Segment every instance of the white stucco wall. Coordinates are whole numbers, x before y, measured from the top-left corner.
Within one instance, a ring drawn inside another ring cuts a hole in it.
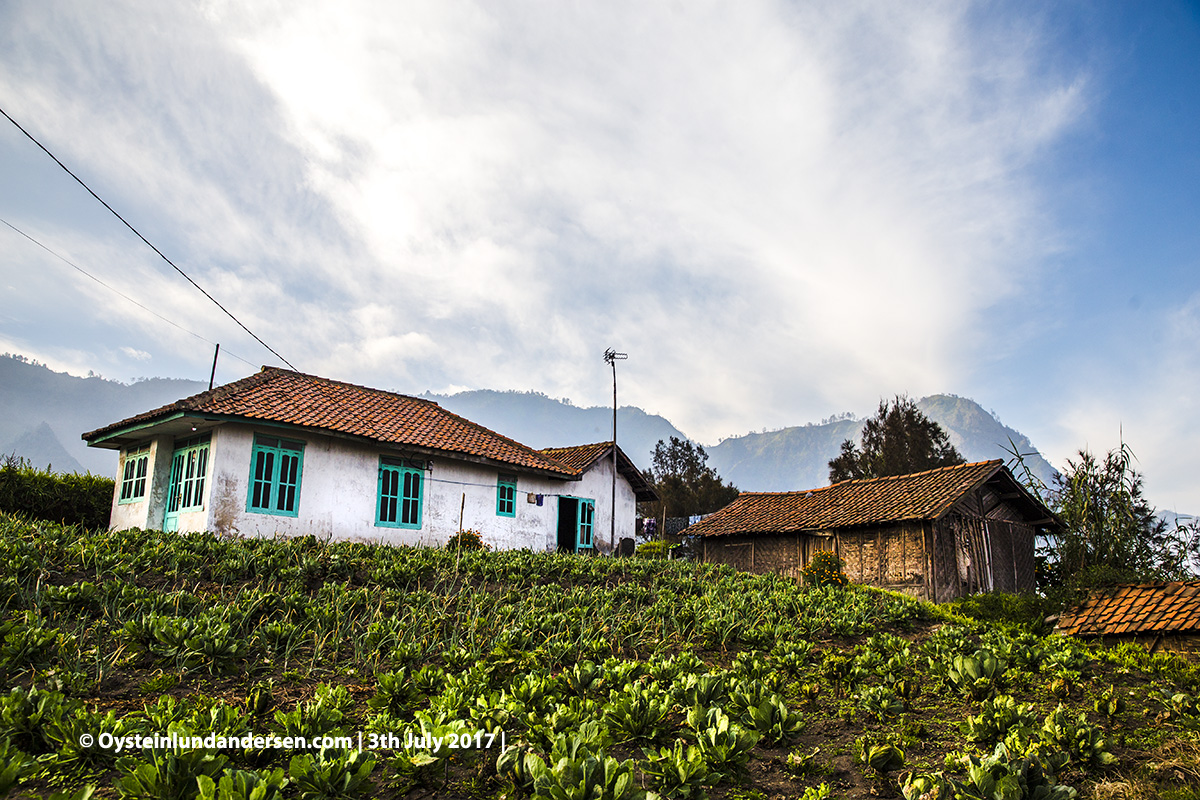
[[[398,453],[333,437],[314,435],[299,436],[275,429],[227,423],[214,432],[210,466],[208,514],[204,520],[181,520],[180,530],[210,529],[220,533],[248,536],[309,535],[400,545],[443,545],[461,526],[479,531],[488,545],[496,549],[554,550],[557,546],[558,497],[562,495],[595,500],[594,538],[598,550],[609,552],[609,494],[611,487],[611,464],[598,464],[580,481],[563,481],[445,457],[414,456],[432,464],[424,474],[421,526],[418,530],[375,525],[380,456]],[[301,440],[305,442],[297,517],[247,512],[251,455],[255,430],[262,434]],[[633,535],[635,504],[632,491],[624,478],[618,481],[618,537]],[[496,514],[497,483],[500,473],[517,475],[514,518]],[[530,494],[544,496],[541,507],[527,500]]]
[[[118,459],[117,476],[110,519],[110,529],[116,530],[132,528],[161,529],[162,525],[173,450],[173,438],[166,436],[155,436],[150,441],[146,494],[141,500],[125,503],[119,502],[127,450],[120,452]]]
[[[179,514],[179,532],[211,530],[220,534],[263,537],[310,535],[400,545],[443,545],[461,527],[479,531],[492,549],[556,550],[560,496],[594,500],[594,546],[602,553],[612,552],[610,498],[612,471],[611,459],[600,460],[578,481],[558,480],[446,457],[412,456],[432,464],[424,473],[421,521],[419,530],[375,525],[380,457],[398,452],[329,436],[297,434],[286,429],[227,423],[212,429],[208,468],[201,509]],[[304,441],[297,516],[273,515],[247,511],[254,433]],[[113,497],[112,527],[162,528],[174,439],[157,436],[151,443],[147,498],[141,502],[118,504],[120,480]],[[626,479],[618,477],[616,539],[634,536],[636,500]],[[496,514],[498,476],[502,473],[516,476],[515,517]],[[541,507],[528,499],[539,494],[544,498]]]

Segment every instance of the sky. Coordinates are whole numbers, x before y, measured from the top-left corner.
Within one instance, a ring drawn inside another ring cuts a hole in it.
[[[1099,453],[1128,442],[1158,508],[1200,514],[1200,2],[653,2],[200,2],[8,0],[0,5],[0,106],[251,331],[300,371],[407,393],[526,389],[590,406],[611,403],[612,375],[601,356],[609,346],[629,355],[618,367],[620,401],[664,416],[701,443],[851,412],[868,417],[882,397],[951,393],[973,398],[1026,435],[1057,467],[1083,447]],[[0,119],[0,348],[75,374],[207,378],[219,342],[218,383],[280,362],[149,249],[9,121]]]

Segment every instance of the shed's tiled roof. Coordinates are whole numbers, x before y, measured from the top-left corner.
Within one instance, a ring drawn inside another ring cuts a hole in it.
[[[743,493],[729,505],[688,528],[688,533],[706,536],[783,532],[816,531],[910,520],[936,520],[968,493],[980,486],[1004,467],[1000,459],[946,467],[907,475],[846,481],[826,487],[800,492]]]
[[[578,477],[579,471],[522,444],[450,412],[431,401],[272,367],[265,367],[256,374],[121,421],[83,435],[88,442],[131,428],[165,419],[180,412],[213,415],[293,425],[344,434],[391,445],[403,445],[472,456],[569,477]]]
[[[612,447],[612,441],[558,448],[546,448],[539,451],[572,469],[581,472],[587,469],[597,460],[609,453]],[[618,471],[630,484],[639,503],[659,500],[658,493],[618,445],[617,449],[618,463]]]
[[[1063,613],[1057,625],[1058,631],[1065,634],[1088,636],[1175,633],[1200,631],[1200,580],[1195,581],[1119,586],[1094,590],[1083,603]]]
[[[588,467],[597,459],[608,452],[612,445],[611,441],[599,443],[557,448],[543,448],[538,452],[553,458],[557,461],[573,469],[582,471]]]

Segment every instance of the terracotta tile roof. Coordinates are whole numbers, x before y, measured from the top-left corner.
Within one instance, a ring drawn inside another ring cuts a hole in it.
[[[707,517],[688,529],[688,533],[706,536],[783,532],[816,531],[908,520],[933,520],[939,518],[963,497],[1006,468],[1001,460],[993,460],[947,467],[901,476],[846,481],[826,487],[806,491],[765,493],[745,492],[723,509]]]
[[[599,443],[557,448],[546,448],[538,451],[542,454],[550,457],[570,468],[581,473],[592,465],[597,460],[611,452],[612,442]],[[658,493],[618,445],[617,449],[618,461],[618,471],[630,484],[634,491],[636,499],[640,502],[651,502],[659,499]]]
[[[597,459],[609,452],[612,445],[611,441],[599,443],[557,448],[544,448],[538,451],[571,468],[582,471],[588,467]]]
[[[450,453],[459,453],[567,477],[578,477],[580,471],[493,431],[450,412],[431,401],[267,366],[256,374],[82,435],[89,443],[128,428],[154,423],[182,412],[288,424],[349,435],[391,445],[405,445]]]
[[[1092,591],[1086,600],[1062,614],[1056,628],[1061,633],[1080,636],[1094,636],[1128,634],[1156,634],[1200,631],[1200,579],[1196,581],[1116,586]]]

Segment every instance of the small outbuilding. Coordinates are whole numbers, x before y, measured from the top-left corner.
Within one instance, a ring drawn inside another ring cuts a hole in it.
[[[999,459],[876,479],[851,480],[816,489],[794,492],[744,492],[732,504],[691,526],[687,532],[700,537],[702,560],[752,572],[780,574],[798,578],[818,550],[832,550],[843,559],[849,580],[906,593],[939,602],[983,591],[1029,592],[1035,588],[1034,538],[1061,525],[1048,508],[1021,485]]]
[[[255,374],[82,435],[90,446],[119,451],[110,527],[212,532],[242,536],[308,535],[403,545],[442,545],[460,529],[475,529],[494,548],[610,553],[620,539],[634,536],[637,502],[658,496],[625,454],[611,442],[541,452],[450,412],[432,401],[266,366]]]
[[[1061,614],[1056,627],[1057,632],[1082,638],[1102,639],[1110,645],[1126,641],[1142,644],[1152,652],[1163,650],[1194,656],[1200,655],[1200,579],[1186,582],[1117,585],[1093,590],[1085,601]]]

